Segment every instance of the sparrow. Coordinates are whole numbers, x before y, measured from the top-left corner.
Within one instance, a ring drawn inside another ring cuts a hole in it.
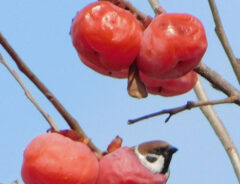
[[[143,166],[144,166],[152,172],[156,174],[162,174],[166,176],[167,179],[169,176],[169,167],[172,157],[172,156],[178,149],[172,146],[166,142],[164,141],[149,141],[151,142],[146,142],[133,147],[133,149],[136,155]]]
[[[116,137],[109,146],[106,154],[101,157],[99,163],[99,172],[98,177],[97,184],[152,184],[166,184],[169,176],[169,166],[172,156],[177,150],[177,149],[166,142],[162,141],[153,141],[142,143],[136,146],[130,147],[127,146],[121,147],[122,139],[118,137]]]

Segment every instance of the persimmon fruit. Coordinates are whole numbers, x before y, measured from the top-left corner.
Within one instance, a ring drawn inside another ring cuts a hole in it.
[[[148,27],[145,29],[141,43],[141,46],[137,61],[138,67],[141,72],[148,76],[153,78],[164,79],[169,79],[178,78],[184,75],[189,72],[198,65],[202,58],[207,48],[207,40],[204,28],[200,20],[193,16],[188,14],[182,13],[165,13],[155,17]]]
[[[185,75],[178,78],[172,79],[159,79],[153,78],[143,74],[144,73],[140,73],[141,80],[142,80],[146,87],[148,92],[152,94],[163,96],[167,97],[180,95],[186,93],[192,89],[195,85],[198,79],[197,73],[193,71],[191,71],[186,74]]]
[[[21,173],[24,183],[29,184],[95,184],[98,174],[99,168],[99,164],[96,156],[90,149],[87,145],[77,141],[71,139],[58,133],[46,133],[38,136],[31,141],[24,151],[24,155]]]
[[[142,38],[143,30],[140,24],[130,12],[119,7],[109,2],[103,1],[99,1],[88,5],[78,12],[72,23],[71,30],[71,36],[73,44],[82,62],[89,67],[99,73],[113,77],[122,78],[127,78],[129,67],[133,62],[139,52],[141,39]]]

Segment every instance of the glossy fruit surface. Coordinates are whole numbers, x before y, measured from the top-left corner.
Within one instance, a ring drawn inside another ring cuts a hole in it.
[[[94,153],[83,143],[74,141],[69,138],[57,133],[47,133],[38,136],[32,140],[26,148],[24,152],[24,157],[22,167],[22,178],[25,184],[95,184],[98,173],[99,167],[98,161]]]
[[[165,184],[167,179],[165,175],[159,174],[154,174],[149,170],[142,165],[135,154],[131,148],[127,147],[122,147],[113,152],[108,154],[101,158],[100,163],[99,178],[98,176],[97,184]]]
[[[73,21],[71,29],[71,35],[73,44],[77,51],[79,56],[83,63],[92,69],[102,74],[120,78],[127,77],[128,68],[134,60],[139,52],[141,39],[143,32],[142,28],[133,15],[129,12],[116,6],[109,2],[102,1],[90,4],[81,10],[76,16]]]
[[[190,71],[190,72],[179,78],[166,80],[157,79],[149,77],[148,76],[141,73],[140,74],[141,79],[146,86],[147,90],[149,93],[163,96],[174,96],[183,94],[191,90],[195,85],[198,79],[196,72],[192,71]]]
[[[207,41],[204,28],[201,22],[195,17],[191,15],[187,14],[173,14],[167,13],[156,16],[151,23],[144,32],[144,35],[141,43],[141,47],[140,52],[138,58],[138,66],[141,72],[151,77],[163,79],[168,79],[177,78],[184,75],[198,65],[206,50],[207,46]]]

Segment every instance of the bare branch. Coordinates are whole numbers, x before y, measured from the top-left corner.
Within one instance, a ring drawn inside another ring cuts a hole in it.
[[[228,96],[238,96],[240,95],[240,91],[239,91],[235,88],[218,74],[218,73],[214,71],[204,64],[204,62],[202,62],[193,70],[196,72],[213,84],[214,87],[220,90]],[[240,105],[240,101],[238,100],[234,102],[237,104]]]
[[[43,116],[49,124],[52,130],[57,131],[59,131],[58,127],[56,125],[51,117],[51,116],[44,112],[44,111],[37,102],[26,87],[16,72],[10,68],[1,54],[0,52],[0,61],[7,69],[16,80],[24,91],[26,96],[27,96],[27,97],[34,105]]]
[[[71,115],[58,100],[49,90],[38,78],[28,67],[24,62],[18,55],[1,33],[0,34],[0,42],[4,49],[5,49],[15,62],[20,70],[21,71],[31,80],[46,97],[54,106],[62,116],[71,128],[72,129],[76,131],[79,135],[80,137],[88,139],[87,135],[85,133],[76,120],[76,119],[71,116]],[[94,151],[99,154],[101,154],[101,152],[90,140],[88,146]]]
[[[234,71],[237,77],[239,84],[240,82],[240,66],[239,62],[238,62],[236,57],[235,57],[232,49],[226,35],[220,18],[216,4],[214,0],[209,0],[209,3],[213,16],[216,27],[215,30],[218,37],[221,42],[222,45],[228,57]]]
[[[165,114],[169,114],[170,115],[166,118],[165,122],[168,122],[172,116],[183,111],[193,109],[191,108],[195,108],[210,105],[215,105],[222,104],[233,103],[238,100],[240,99],[240,96],[234,96],[223,99],[218,100],[214,100],[208,101],[210,100],[198,101],[189,101],[184,105],[174,108],[166,109],[153,113],[137,118],[136,119],[128,120],[128,124],[133,124],[140,121],[157,116]]]
[[[201,109],[204,115],[205,115],[218,137],[225,149],[230,159],[236,175],[237,175],[238,180],[240,183],[240,159],[238,151],[234,144],[225,127],[223,123],[218,116],[211,105],[207,106],[201,107]],[[207,95],[200,81],[199,80],[194,89],[197,96],[199,100],[203,101],[207,101],[208,99]]]

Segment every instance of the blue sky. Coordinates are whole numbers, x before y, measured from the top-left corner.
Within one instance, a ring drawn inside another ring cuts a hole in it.
[[[171,174],[168,184],[175,184],[181,183],[188,184],[202,184],[213,183],[224,184],[228,183],[235,184],[237,181],[229,160],[221,144],[208,122],[199,109],[184,112],[173,117],[168,124],[163,123],[166,116],[156,117],[131,126],[127,125],[127,120],[166,108],[174,107],[184,104],[189,100],[197,100],[193,91],[181,96],[169,98],[151,95],[147,98],[140,100],[129,97],[126,90],[127,81],[110,78],[100,75],[89,69],[81,63],[72,45],[69,33],[72,19],[78,11],[92,1],[71,0],[65,1],[60,0],[42,1],[20,0],[1,1],[0,12],[0,31],[5,36],[29,67],[56,96],[68,110],[77,120],[95,144],[102,149],[106,149],[107,145],[116,135],[120,135],[124,140],[123,145],[133,146],[142,142],[156,139],[165,140],[180,149],[174,156],[171,165]],[[8,184],[17,179],[22,183],[20,173],[24,147],[36,136],[45,132],[49,127],[45,120],[25,96],[23,91],[4,67],[0,64],[0,82],[1,86],[0,95],[0,122],[1,126],[0,145],[0,183]],[[203,59],[206,64],[218,72],[232,84],[239,88],[225,54],[214,31],[214,24],[208,3],[205,1],[197,0],[192,3],[187,0],[161,1],[162,6],[169,12],[185,12],[197,16],[203,23],[205,27],[209,44],[208,49]],[[236,56],[240,56],[239,43],[240,38],[239,33],[240,27],[238,22],[240,1],[234,0],[230,2],[218,0],[217,4],[228,37]],[[0,46],[0,51],[11,67],[18,72],[23,81],[46,112],[50,114],[59,127],[63,129],[68,127],[62,118],[54,108],[31,82],[22,74],[18,70],[14,63]],[[220,105],[215,108],[238,148],[240,149],[240,123],[236,121],[239,117],[239,108],[234,105]],[[147,1],[130,0],[134,5],[146,14],[154,15]],[[211,100],[225,97],[221,93],[211,88],[208,82],[201,78]]]

